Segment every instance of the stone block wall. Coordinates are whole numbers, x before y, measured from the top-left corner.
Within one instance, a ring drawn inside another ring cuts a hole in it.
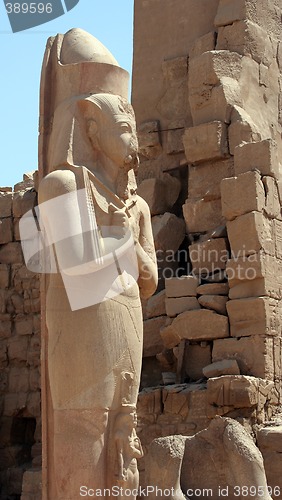
[[[281,135],[281,5],[278,0],[220,0],[216,2],[161,2],[135,0],[135,37],[133,87],[133,100],[140,136],[141,165],[139,175],[139,190],[151,207],[159,206],[158,218],[169,218],[170,213],[185,221],[185,234],[182,240],[173,237],[174,247],[167,238],[163,243],[162,254],[157,252],[160,275],[160,286],[157,294],[144,305],[145,326],[144,337],[143,389],[139,400],[140,434],[145,450],[152,438],[172,434],[192,434],[205,427],[216,414],[236,418],[255,436],[257,426],[269,421],[281,423],[282,373],[281,368],[282,324],[281,305],[281,231],[282,173],[280,162],[282,146]],[[161,203],[167,192],[161,185],[166,175],[178,178],[182,176],[181,194],[170,209]],[[268,446],[266,437],[264,441],[268,463],[280,447]],[[149,197],[143,185],[160,185]],[[166,20],[166,33],[173,33],[173,42],[162,34],[164,16]],[[205,26],[198,17],[198,9],[205,9]],[[141,90],[143,84],[147,89],[149,107]],[[179,27],[184,15],[186,32]],[[173,270],[173,274],[164,276],[164,268]],[[168,405],[168,393],[173,395],[173,404]],[[149,388],[152,375],[156,388]],[[149,19],[154,11],[154,28]],[[187,175],[186,194],[184,187],[185,171]],[[269,483],[274,486],[273,477],[269,475]],[[151,48],[152,58],[147,57]]]
[[[40,389],[40,285],[38,275],[28,271],[24,263],[19,234],[19,218],[34,206],[36,198],[32,175],[24,175],[24,181],[16,185],[14,189],[8,188],[0,188],[0,364],[1,403],[0,410],[0,498],[12,500],[20,499],[25,500],[34,500],[40,498],[41,436]],[[31,477],[30,482],[33,486],[34,496],[21,496],[23,479],[25,484],[28,483],[28,473]]]

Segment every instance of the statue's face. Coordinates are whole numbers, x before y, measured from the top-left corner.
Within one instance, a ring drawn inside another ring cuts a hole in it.
[[[137,154],[138,152],[138,145],[135,120],[133,111],[130,105],[127,104],[126,108],[117,100],[115,113],[108,112],[103,114],[103,118],[99,124],[98,139],[100,149],[108,158],[112,160],[115,165],[126,170],[136,167],[138,160]]]
[[[133,167],[137,157],[138,147],[135,122],[130,115],[124,113],[124,114],[113,117],[109,117],[99,135],[99,140],[101,149],[106,155],[109,158],[120,168],[124,168],[128,169]]]

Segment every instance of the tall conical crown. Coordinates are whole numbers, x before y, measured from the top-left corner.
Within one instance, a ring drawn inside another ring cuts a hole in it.
[[[48,154],[49,140],[52,130],[52,125],[56,111],[61,112],[58,108],[62,103],[66,103],[75,98],[100,93],[107,93],[121,96],[126,99],[128,98],[128,90],[129,74],[119,66],[116,60],[107,48],[93,36],[81,29],[75,28],[68,31],[65,35],[59,34],[48,39],[43,62],[41,79],[40,100],[40,121],[39,128],[40,132],[39,145],[39,165],[42,176],[49,172],[51,167],[48,163]]]
[[[61,64],[72,64],[84,62],[94,62],[111,64],[119,67],[119,64],[110,52],[97,38],[85,31],[79,28],[73,28],[64,35],[61,50],[60,60],[61,58]]]
[[[104,45],[93,36],[81,29],[72,29],[64,35],[57,35],[54,40],[55,57],[56,73],[56,96],[55,107],[63,100],[76,95],[99,93],[110,93],[128,98],[128,81],[129,77],[128,73],[119,66],[116,60]]]

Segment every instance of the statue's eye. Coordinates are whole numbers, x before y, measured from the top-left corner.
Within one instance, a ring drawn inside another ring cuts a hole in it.
[[[129,124],[125,122],[122,122],[120,125],[120,127],[123,133],[124,132],[132,132],[131,128]]]

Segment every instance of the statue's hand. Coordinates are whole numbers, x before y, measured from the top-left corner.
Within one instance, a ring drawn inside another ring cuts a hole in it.
[[[110,225],[112,229],[113,234],[119,236],[124,235],[128,229],[129,227],[129,222],[128,217],[125,212],[126,208],[118,209],[112,204],[110,204],[109,207],[110,221]]]

